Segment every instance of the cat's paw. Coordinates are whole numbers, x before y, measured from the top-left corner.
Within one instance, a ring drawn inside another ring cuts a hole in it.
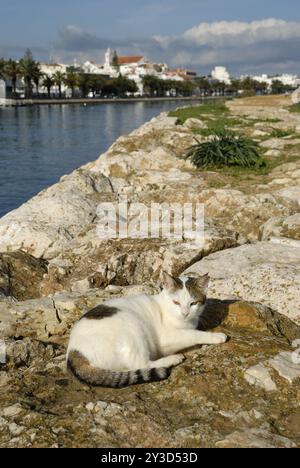
[[[221,344],[226,342],[228,338],[224,333],[212,333],[212,339],[211,344]]]
[[[174,355],[168,356],[170,362],[170,366],[176,366],[183,362],[185,360],[185,356],[182,354],[176,354]]]

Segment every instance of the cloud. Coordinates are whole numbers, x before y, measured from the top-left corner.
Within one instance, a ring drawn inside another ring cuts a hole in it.
[[[92,60],[103,61],[105,52],[108,47],[117,50],[120,55],[127,54],[137,54],[146,55],[152,58],[157,58],[162,51],[162,47],[155,38],[126,38],[125,40],[100,37],[89,33],[77,26],[69,25],[59,31],[57,39],[54,40],[51,47],[51,55],[64,61],[72,60],[76,57],[77,59],[82,61],[88,59]]]
[[[156,36],[155,38],[170,59],[172,65],[183,65],[205,70],[218,64],[223,64],[235,71],[260,69],[267,71],[282,69],[282,65],[286,64],[291,70],[298,70],[298,65],[300,58],[300,22],[289,22],[278,19],[270,18],[263,20],[250,22],[224,21],[209,23],[201,23],[177,36]]]
[[[70,64],[75,58],[79,61],[92,60],[103,63],[105,50],[109,47],[116,49],[120,55],[131,54],[137,54],[146,55],[149,59],[159,62],[166,62],[171,66],[185,66],[193,69],[199,73],[208,73],[215,65],[224,65],[234,74],[267,72],[265,73],[288,72],[299,73],[300,53],[300,22],[295,22],[272,18],[251,22],[225,21],[206,23],[201,23],[179,34],[171,36],[162,35],[147,38],[143,37],[128,37],[124,39],[101,37],[90,33],[75,25],[69,25],[60,30],[56,38],[52,43],[48,51],[38,48],[33,48],[38,59],[43,60],[50,55],[57,60]],[[20,56],[25,51],[25,47],[10,47],[13,53]],[[7,55],[8,45],[2,53],[0,48],[0,55]]]
[[[41,47],[26,45],[18,45],[0,44],[0,57],[7,58],[5,59],[11,58],[17,60],[21,58],[25,53],[27,49],[30,49],[34,55],[34,56],[39,58],[39,60],[48,60],[49,56],[49,50],[45,48]]]

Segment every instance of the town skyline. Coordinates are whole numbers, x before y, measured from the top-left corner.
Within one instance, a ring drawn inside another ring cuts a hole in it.
[[[210,2],[204,0],[198,1],[190,0],[183,5],[176,1],[140,1],[120,2],[119,0],[105,1],[86,0],[84,7],[77,1],[64,0],[59,3],[55,0],[51,4],[52,11],[59,7],[59,15],[49,15],[49,6],[33,0],[27,0],[25,9],[24,2],[14,0],[8,4],[1,5],[2,13],[5,20],[0,32],[0,57],[16,59],[24,54],[26,49],[30,48],[37,60],[44,62],[55,61],[65,63],[92,61],[102,64],[107,47],[117,49],[120,55],[144,55],[159,63],[168,63],[171,68],[184,67],[192,69],[199,74],[208,74],[215,65],[223,65],[234,75],[252,74],[257,75],[264,73],[271,74],[294,73],[299,74],[300,48],[300,8],[296,0],[287,0],[284,5],[276,1],[259,3],[255,0],[246,0],[241,6],[234,0],[226,1],[226,7],[218,0]]]

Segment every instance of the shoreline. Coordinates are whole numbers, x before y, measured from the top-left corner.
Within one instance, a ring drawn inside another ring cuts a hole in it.
[[[98,98],[94,98],[54,99],[26,99],[22,100],[10,99],[5,99],[4,102],[0,103],[0,107],[19,107],[39,105],[72,105],[81,104],[85,105],[98,104],[126,103],[147,102],[159,102],[182,101],[197,101],[201,102],[208,99],[219,99],[223,96],[194,96],[192,97],[160,97],[152,98],[154,97],[128,98],[120,98],[112,99]]]

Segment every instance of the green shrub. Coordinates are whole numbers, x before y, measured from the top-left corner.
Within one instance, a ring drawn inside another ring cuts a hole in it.
[[[248,168],[259,168],[265,165],[265,162],[259,154],[259,144],[249,138],[235,134],[233,131],[223,130],[215,133],[210,141],[202,142],[198,142],[187,150],[186,158],[190,159],[195,166],[203,168],[229,166],[236,166]]]

